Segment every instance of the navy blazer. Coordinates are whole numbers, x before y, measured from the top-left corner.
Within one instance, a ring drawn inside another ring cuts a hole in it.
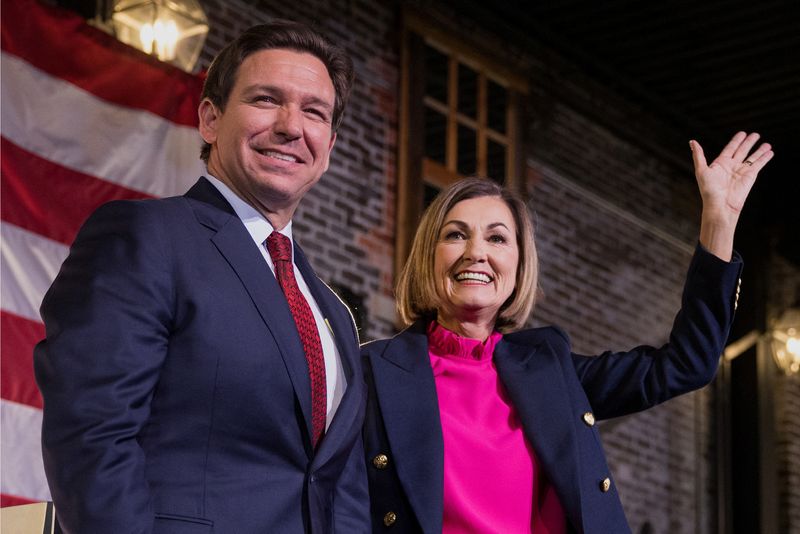
[[[334,418],[316,453],[311,449],[311,392],[306,359],[285,296],[240,219],[213,185],[201,178],[185,196],[157,200],[112,202],[98,209],[84,225],[41,307],[47,337],[35,349],[35,374],[44,399],[42,442],[46,474],[64,533],[183,533],[262,534],[266,532],[363,532],[368,530],[368,501],[361,435],[366,392],[360,363],[355,327],[348,309],[317,277],[299,247],[295,244],[295,261],[330,326],[341,358],[348,385]]]
[[[608,352],[592,357],[573,354],[568,337],[557,327],[536,328],[505,335],[495,348],[494,364],[521,420],[524,432],[561,500],[571,532],[605,534],[630,532],[606,459],[594,419],[607,419],[643,410],[676,396],[704,386],[713,379],[733,319],[741,262],[738,256],[728,264],[698,246],[690,266],[682,300],[668,343],[659,348],[641,346],[625,352]],[[373,532],[437,533],[442,531],[443,491],[443,444],[436,389],[429,357],[425,323],[421,321],[391,339],[366,344],[361,347],[369,393],[364,432],[364,443],[370,490]]]

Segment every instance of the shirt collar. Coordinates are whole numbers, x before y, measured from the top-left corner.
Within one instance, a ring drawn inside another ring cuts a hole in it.
[[[227,185],[217,178],[207,173],[206,177],[219,191],[230,204],[247,229],[253,239],[259,246],[263,246],[266,239],[272,232],[274,228],[271,224],[262,214],[232,191]],[[279,232],[292,240],[292,220]]]
[[[503,336],[495,330],[485,342],[475,339],[463,337],[449,330],[434,320],[429,325],[427,330],[430,353],[440,357],[465,360],[476,362],[492,360],[495,346]]]

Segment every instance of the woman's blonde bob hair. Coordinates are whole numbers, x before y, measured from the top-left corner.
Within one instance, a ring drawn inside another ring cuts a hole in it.
[[[496,197],[504,201],[512,213],[517,229],[517,243],[519,251],[519,258],[514,291],[500,309],[496,321],[495,328],[504,333],[518,329],[525,324],[534,307],[538,285],[538,264],[533,225],[524,202],[513,192],[488,179],[468,178],[454,183],[439,194],[424,213],[414,238],[409,257],[399,276],[396,288],[396,298],[398,311],[403,324],[408,325],[419,319],[434,320],[439,306],[433,266],[435,250],[446,215],[456,204],[464,200],[482,197]]]

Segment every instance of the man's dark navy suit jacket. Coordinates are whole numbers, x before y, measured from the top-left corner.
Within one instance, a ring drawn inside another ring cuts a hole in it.
[[[43,449],[46,472],[62,530],[77,534],[164,533],[175,534],[204,533],[231,534],[362,532],[368,530],[368,500],[360,434],[366,398],[355,331],[348,309],[316,276],[299,248],[295,245],[295,261],[329,323],[344,367],[348,387],[330,426],[316,453],[310,448],[310,384],[304,351],[283,293],[241,220],[212,184],[202,178],[186,195],[169,199],[113,202],[98,209],[83,227],[41,307],[47,337],[35,350],[35,373],[44,398]]]

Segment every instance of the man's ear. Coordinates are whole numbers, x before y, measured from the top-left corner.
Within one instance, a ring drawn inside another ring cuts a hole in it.
[[[221,111],[206,97],[201,102],[198,108],[199,125],[198,128],[201,136],[206,143],[213,144],[217,138],[217,131],[219,119],[221,115]]]
[[[322,172],[326,172],[329,167],[330,155],[335,143],[337,136],[336,132],[333,132],[331,136],[330,142]]]

